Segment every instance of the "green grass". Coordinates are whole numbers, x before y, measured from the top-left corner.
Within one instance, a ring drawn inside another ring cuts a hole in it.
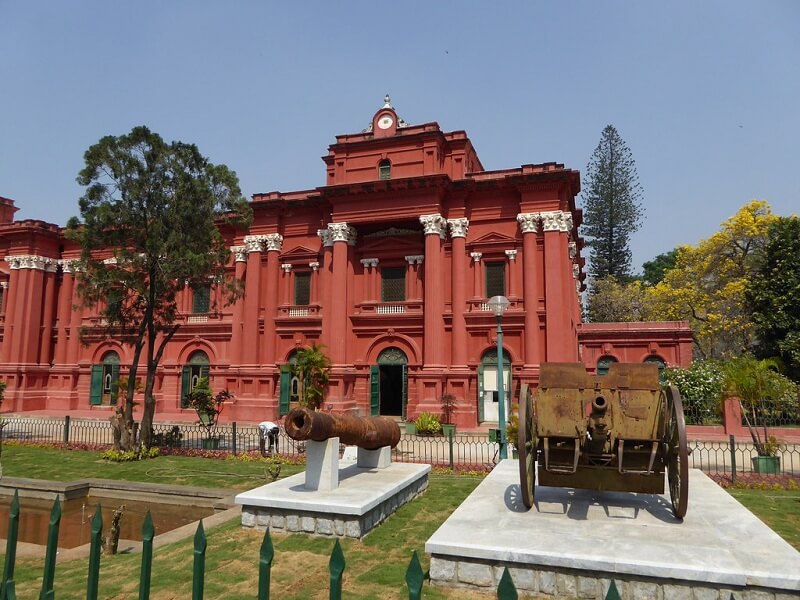
[[[800,551],[800,492],[793,490],[727,489],[729,493],[763,521],[796,549]]]
[[[2,448],[1,462],[4,476],[61,481],[69,481],[87,478],[94,478],[229,489],[234,490],[247,490],[266,482],[265,461],[220,460],[197,457],[173,456],[161,456],[155,459],[122,463],[115,463],[101,459],[100,452],[23,446],[5,443]],[[281,470],[281,477],[303,471],[303,466],[283,464]]]

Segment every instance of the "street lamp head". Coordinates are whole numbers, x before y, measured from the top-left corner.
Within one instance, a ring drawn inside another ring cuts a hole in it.
[[[504,296],[494,296],[489,300],[488,305],[490,309],[496,316],[501,317],[511,302]]]

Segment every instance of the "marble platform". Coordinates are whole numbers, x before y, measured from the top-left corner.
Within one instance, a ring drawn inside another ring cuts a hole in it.
[[[269,528],[274,531],[305,533],[324,536],[360,538],[383,521],[400,507],[427,489],[430,465],[403,463],[393,463],[384,468],[363,468],[354,463],[348,464],[344,461],[340,463],[338,488],[330,490],[308,490],[305,485],[305,472],[238,494],[235,498],[236,503],[242,505],[242,523],[244,527]]]
[[[688,512],[682,523],[673,517],[668,496],[537,487],[535,507],[527,512],[521,502],[517,460],[503,460],[427,542],[425,550],[431,555],[430,580],[436,585],[496,589],[503,567],[507,565],[518,590],[558,598],[603,598],[613,578],[623,599],[703,599],[728,600],[732,593],[737,600],[781,600],[800,597],[800,554],[699,470],[690,470]]]

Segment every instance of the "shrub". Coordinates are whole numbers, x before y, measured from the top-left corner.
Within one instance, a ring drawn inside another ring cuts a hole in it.
[[[688,369],[678,368],[669,368],[664,370],[664,383],[676,386],[682,398],[687,419],[690,424],[702,424],[719,416],[719,403],[722,396],[724,384],[724,376],[722,366],[717,361],[696,361]]]
[[[441,425],[439,419],[434,415],[426,412],[422,412],[417,417],[415,421],[417,426],[417,432],[425,434],[437,433],[441,431]]]
[[[111,449],[102,453],[101,458],[114,462],[129,462],[158,457],[160,455],[159,448],[152,448],[148,449],[141,445],[137,450],[128,451]]]

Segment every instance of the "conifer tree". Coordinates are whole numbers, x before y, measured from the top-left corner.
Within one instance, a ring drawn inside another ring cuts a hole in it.
[[[595,280],[611,276],[623,282],[631,276],[631,252],[629,247],[630,237],[640,227],[643,210],[641,204],[642,192],[631,151],[612,124],[603,129],[600,142],[593,153],[587,168],[583,198],[584,202],[583,235],[587,237],[587,245],[590,249],[589,275]]]

